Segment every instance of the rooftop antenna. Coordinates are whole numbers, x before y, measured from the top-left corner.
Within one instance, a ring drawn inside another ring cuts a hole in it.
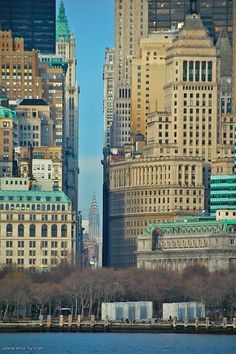
[[[198,14],[198,10],[197,9],[198,7],[197,0],[190,0],[190,14]]]

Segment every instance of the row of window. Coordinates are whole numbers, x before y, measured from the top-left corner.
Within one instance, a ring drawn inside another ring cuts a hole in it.
[[[0,210],[20,210],[18,209],[25,210],[34,210],[41,211],[39,210],[46,211],[46,210],[49,211],[49,210],[56,211],[65,211],[67,206],[58,204],[57,205],[51,204],[53,205],[37,204],[25,204],[0,204]]]
[[[58,227],[56,224],[52,224],[54,225],[51,225],[51,237],[55,237],[59,236],[58,233]],[[19,224],[18,227],[18,237],[24,237],[25,235],[25,227],[23,224]],[[48,235],[48,229],[49,229],[48,225],[44,224],[41,227],[41,237],[47,237]],[[32,224],[29,227],[29,236],[31,237],[35,237],[36,235],[36,225]],[[6,236],[13,236],[13,225],[11,224],[7,224],[6,229]],[[61,227],[61,237],[67,237],[67,225],[63,224]]]
[[[209,62],[204,61],[200,62],[200,61],[193,62],[195,61],[184,61],[183,64],[183,81],[197,81],[197,82],[201,81],[205,82],[206,81],[211,82],[212,80],[212,61],[207,61]]]
[[[57,248],[61,246],[61,248],[67,248],[68,246],[68,242],[66,241],[60,241],[62,242],[54,241],[49,242],[47,241],[41,241],[40,243],[40,247],[41,249],[50,247],[51,245],[51,248]],[[27,247],[27,242],[23,241],[18,241],[17,243],[17,247],[20,248],[24,248],[26,245]],[[13,248],[13,241],[6,241],[6,248]],[[36,248],[36,241],[29,241],[29,247],[32,248]],[[29,255],[34,257],[36,250],[29,250]],[[44,250],[43,252],[45,252]],[[14,246],[15,248],[15,245]]]

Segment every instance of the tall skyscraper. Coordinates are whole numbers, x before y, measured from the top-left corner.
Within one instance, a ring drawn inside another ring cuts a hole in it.
[[[77,64],[76,55],[76,43],[74,34],[70,32],[63,1],[61,1],[57,20],[56,33],[56,51],[57,55],[64,59],[68,66],[65,77],[64,96],[64,128],[63,135],[64,159],[65,163],[64,168],[64,190],[72,202],[73,207],[76,212],[78,211],[78,120],[79,98],[79,88],[76,75],[76,68]]]
[[[56,4],[56,0],[4,0],[0,0],[0,5],[1,9],[0,16],[0,30],[11,30],[14,37],[22,38],[23,37],[25,41],[25,50],[30,50],[35,49],[39,50],[43,53],[55,53],[55,39],[56,31],[55,24]]]
[[[104,148],[110,148],[111,142],[111,129],[113,118],[113,112],[114,90],[114,49],[112,48],[107,48],[105,54],[105,62],[103,70],[104,92],[103,106],[104,122]]]
[[[137,56],[138,52],[138,47],[140,38],[147,37],[148,31],[147,20],[148,22],[148,4],[146,0],[129,0],[125,1],[119,0],[115,0],[115,55],[114,86],[114,103],[111,146],[116,147],[122,147],[126,144],[131,144],[130,131],[131,97],[131,61],[133,57]]]
[[[148,114],[157,110],[164,111],[164,92],[163,87],[166,81],[165,59],[166,55],[166,51],[169,46],[171,46],[172,40],[177,36],[178,31],[160,31],[147,38],[140,40],[140,53],[137,57],[133,59],[131,65],[132,69],[131,110],[131,133],[134,139],[136,134],[140,134],[146,135],[146,123]]]
[[[89,229],[88,231],[90,240],[99,242],[101,241],[100,228],[100,218],[98,206],[95,195],[94,196],[91,205],[89,215]]]
[[[177,24],[184,21],[185,17],[189,12],[191,2],[201,17],[204,25],[207,29],[211,36],[215,37],[225,28],[228,32],[232,32],[232,12],[233,0],[221,0],[217,1],[213,0],[197,0],[177,0],[179,1],[171,0],[148,0],[149,5],[149,31],[155,31],[161,29],[169,29],[173,26],[177,26]]]

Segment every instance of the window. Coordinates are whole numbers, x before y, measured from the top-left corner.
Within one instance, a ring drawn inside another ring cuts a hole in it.
[[[48,228],[46,224],[43,224],[41,228],[41,237],[47,237],[48,235]]]
[[[183,64],[183,81],[187,81],[187,61],[184,61]]]
[[[208,64],[208,81],[210,81],[211,83],[212,79],[212,61],[209,61]]]
[[[21,224],[19,225],[18,226],[18,236],[20,237],[24,237],[24,226],[25,225]]]
[[[200,75],[200,62],[198,61],[196,61],[195,66],[195,81],[199,81]]]
[[[63,224],[61,227],[61,237],[67,237],[67,225]]]
[[[51,227],[51,237],[57,237],[57,225],[55,224],[54,223]]]
[[[206,61],[203,61],[202,64],[202,81],[206,81]]]
[[[36,235],[36,228],[34,224],[31,224],[30,227],[30,237],[35,237]]]
[[[7,236],[12,236],[13,228],[12,224],[8,224],[6,228],[6,232]]]
[[[193,81],[193,61],[190,61],[189,64],[189,81]]]

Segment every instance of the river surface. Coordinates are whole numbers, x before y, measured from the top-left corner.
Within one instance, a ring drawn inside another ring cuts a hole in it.
[[[203,335],[181,334],[141,334],[87,333],[45,333],[32,334],[16,333],[14,334],[0,334],[0,353],[43,353],[56,354],[60,353],[65,354],[155,354],[236,354],[236,335]]]

